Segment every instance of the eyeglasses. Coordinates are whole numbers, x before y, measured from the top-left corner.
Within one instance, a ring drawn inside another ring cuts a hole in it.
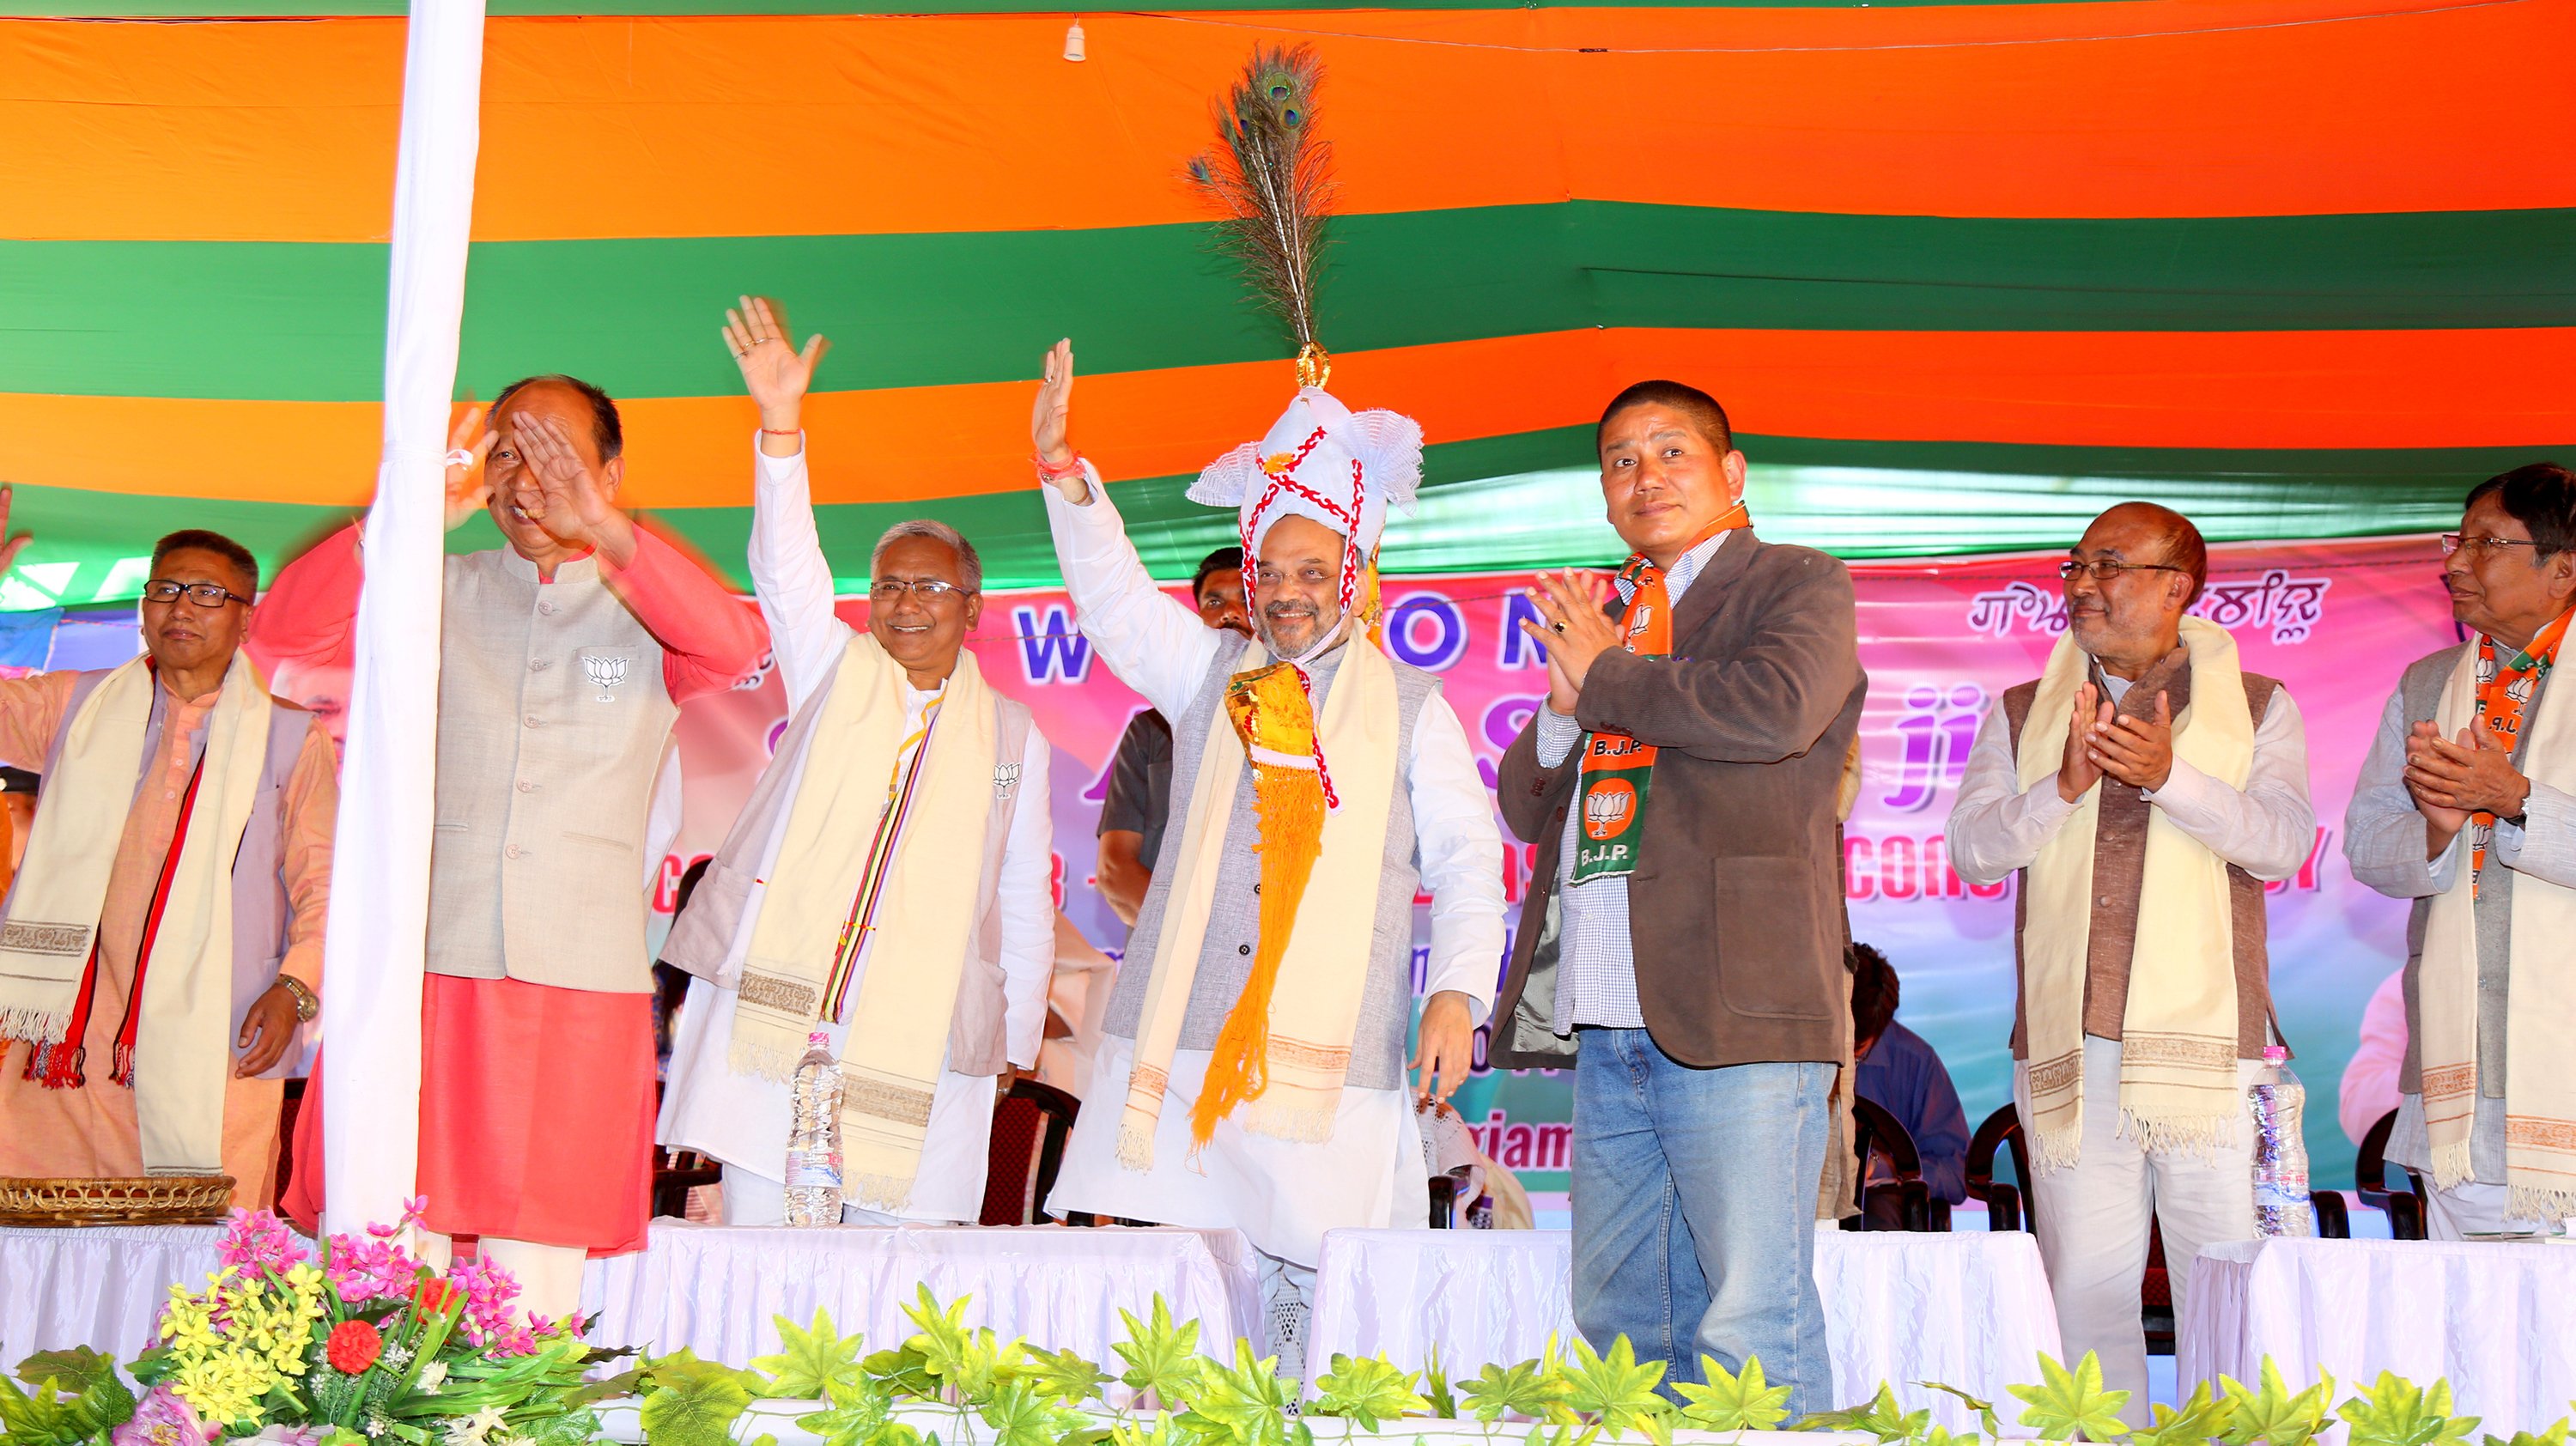
[[[2445,533],[2440,538],[2443,555],[2447,557],[2463,550],[2488,556],[2501,555],[2504,549],[2519,547],[2539,547],[2535,540],[2508,539],[2490,536],[2470,536],[2459,533]]]
[[[201,607],[218,608],[230,602],[237,602],[246,607],[252,605],[252,600],[232,593],[218,584],[208,583],[186,584],[170,580],[152,580],[141,590],[144,600],[165,605],[174,603],[184,594]]]
[[[948,582],[936,579],[908,579],[890,578],[873,582],[868,595],[873,603],[891,603],[909,591],[927,605],[951,594],[963,595],[970,590]]]
[[[2070,581],[2088,573],[2098,582],[2109,582],[2125,572],[2161,571],[2187,573],[2188,569],[2171,565],[2130,563],[2116,560],[2103,560],[2088,562],[2071,559],[2061,564],[2058,570],[2060,578]]]

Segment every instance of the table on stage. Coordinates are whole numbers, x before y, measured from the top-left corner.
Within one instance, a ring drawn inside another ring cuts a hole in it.
[[[1907,1408],[1930,1407],[1936,1420],[1957,1431],[1973,1428],[1975,1415],[1953,1397],[1916,1384],[1934,1380],[2010,1406],[2004,1386],[2039,1380],[2038,1354],[2061,1354],[2053,1304],[2033,1237],[2025,1233],[1851,1233],[1819,1226],[1815,1273],[1826,1316],[1835,1405],[1861,1403],[1887,1382]],[[1401,1367],[1420,1368],[1435,1350],[1452,1381],[1475,1375],[1487,1362],[1507,1364],[1539,1356],[1551,1333],[1571,1342],[1570,1235],[1560,1231],[1335,1230],[1325,1236],[1307,1345],[1310,1375],[1326,1370],[1331,1354],[1385,1354]]]
[[[840,1332],[864,1331],[870,1350],[895,1346],[915,1331],[901,1310],[925,1283],[943,1304],[971,1294],[966,1323],[1106,1362],[1125,1333],[1120,1308],[1144,1318],[1159,1293],[1177,1319],[1200,1319],[1204,1347],[1228,1361],[1236,1335],[1267,1343],[1255,1254],[1232,1230],[921,1227],[797,1230],[724,1227],[655,1220],[647,1251],[589,1264],[582,1308],[600,1315],[592,1340],[666,1352],[689,1346],[702,1358],[738,1364],[780,1349],[774,1313],[807,1323],[818,1306],[829,1310]],[[0,1356],[10,1363],[38,1350],[87,1344],[129,1359],[146,1345],[172,1283],[198,1290],[218,1265],[219,1226],[72,1229],[0,1228]]]
[[[2576,1393],[2576,1246],[2524,1243],[2272,1239],[2210,1245],[2195,1262],[2187,1317],[2178,1323],[2177,1374],[2180,1391],[2224,1375],[2253,1384],[2267,1355],[2289,1379],[2304,1379],[2320,1365],[2348,1389],[2364,1388],[2385,1369],[2424,1387],[2446,1378],[2454,1391],[2454,1413],[2483,1417],[2481,1430],[2504,1437],[2564,1418]]]

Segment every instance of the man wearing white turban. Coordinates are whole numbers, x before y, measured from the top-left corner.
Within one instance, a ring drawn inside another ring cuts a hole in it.
[[[1239,512],[1256,640],[1211,627],[1149,578],[1097,473],[1069,444],[1070,343],[1050,352],[1032,423],[1055,546],[1084,634],[1117,674],[1174,724],[1172,813],[1108,1013],[1089,1106],[1079,1117],[1049,1209],[1244,1231],[1260,1255],[1282,1375],[1300,1376],[1307,1293],[1326,1229],[1425,1225],[1428,1183],[1413,1107],[1418,1098],[1445,1099],[1464,1078],[1495,987],[1503,942],[1500,835],[1462,728],[1433,675],[1392,660],[1368,633],[1376,612],[1374,555],[1390,504],[1409,509],[1420,466],[1420,428],[1393,412],[1352,413],[1318,386],[1302,387],[1270,435],[1211,464],[1189,495]],[[1414,1100],[1406,1096],[1414,899],[1418,886],[1433,898]]]

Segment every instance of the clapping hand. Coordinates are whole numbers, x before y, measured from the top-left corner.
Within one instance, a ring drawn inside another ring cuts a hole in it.
[[[613,565],[623,566],[633,557],[633,524],[615,504],[612,486],[584,462],[562,420],[522,412],[513,419],[513,439],[522,464],[511,479],[515,505],[565,546],[594,548]]]
[[[2087,754],[2100,772],[2149,793],[2164,786],[2170,777],[2172,765],[2172,734],[2168,695],[2159,691],[2152,719],[2114,714],[2096,723]]]
[[[2422,809],[2427,805],[2463,814],[2486,813],[2499,818],[2517,817],[2523,812],[2530,785],[2528,779],[2511,765],[2512,745],[2484,718],[2461,732],[2456,742],[2442,737],[2436,725],[2418,722],[2408,740],[2404,781]]]
[[[2090,744],[2094,734],[2110,725],[2116,713],[2097,685],[2088,682],[2078,687],[2074,698],[2056,786],[2063,801],[2075,804],[2104,777]]]
[[[1540,574],[1526,593],[1541,615],[1541,621],[1522,620],[1520,626],[1545,651],[1550,681],[1549,709],[1563,716],[1572,716],[1590,666],[1604,652],[1620,645],[1619,632],[1604,611],[1609,593],[1599,576],[1565,568],[1554,574]]]
[[[820,332],[809,338],[801,352],[794,346],[783,308],[766,298],[743,296],[737,309],[728,309],[722,334],[739,367],[748,392],[760,410],[762,427],[769,432],[794,433],[801,428],[801,405],[818,364],[830,345]]]

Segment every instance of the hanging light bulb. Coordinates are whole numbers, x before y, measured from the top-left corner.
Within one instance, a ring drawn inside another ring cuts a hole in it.
[[[1070,25],[1066,34],[1063,52],[1063,60],[1070,62],[1083,62],[1086,58],[1086,46],[1084,30],[1080,22],[1076,20]]]

